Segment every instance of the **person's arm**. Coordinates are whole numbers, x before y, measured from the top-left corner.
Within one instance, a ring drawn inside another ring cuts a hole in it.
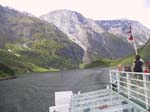
[[[142,63],[142,70],[144,70],[145,64],[144,60],[140,58],[140,60]]]
[[[140,60],[143,64],[144,65],[145,65],[144,60],[140,58]]]

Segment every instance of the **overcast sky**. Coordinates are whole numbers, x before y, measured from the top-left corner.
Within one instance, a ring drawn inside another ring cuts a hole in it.
[[[39,16],[47,13],[54,10],[63,9],[67,9],[79,12],[80,13],[84,16],[88,18],[99,20],[110,19],[117,19],[124,18],[129,19],[136,20],[140,22],[146,26],[150,28],[150,0],[0,0],[0,4],[3,6],[8,6],[18,10],[27,12],[32,14],[36,16]]]

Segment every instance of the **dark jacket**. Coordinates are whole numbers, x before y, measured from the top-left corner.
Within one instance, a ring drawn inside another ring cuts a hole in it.
[[[143,62],[139,60],[136,60],[135,62],[134,69],[133,67],[134,72],[143,72],[142,68]]]

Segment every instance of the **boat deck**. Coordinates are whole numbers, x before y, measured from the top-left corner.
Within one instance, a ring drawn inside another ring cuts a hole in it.
[[[150,74],[146,73],[142,73],[128,72],[123,71],[111,70],[109,76],[110,74],[110,82],[109,89],[106,89],[89,92],[80,94],[75,94],[68,96],[68,99],[65,98],[66,101],[67,99],[67,103],[55,106],[50,108],[50,110],[54,109],[54,107],[56,111],[49,111],[52,112],[57,112],[57,110],[59,110],[58,112],[150,112]],[[67,110],[63,111],[62,107],[63,108]],[[59,96],[59,100],[60,98],[62,96]]]
[[[143,108],[136,104],[124,97],[114,91],[110,89],[103,89],[105,90],[100,90],[92,92],[84,93],[83,93],[79,95],[74,95],[71,100],[70,108],[70,112],[147,112],[146,109]]]

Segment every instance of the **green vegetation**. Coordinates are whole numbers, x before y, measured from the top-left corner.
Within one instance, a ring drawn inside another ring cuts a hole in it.
[[[124,64],[132,64],[134,59],[134,55],[129,56],[121,59],[115,60],[113,60],[105,58],[101,58],[98,60],[88,65],[82,64],[83,51],[80,47],[69,40],[68,37],[52,24],[46,22],[34,17],[25,15],[25,14],[0,6],[0,15],[5,15],[0,17],[0,23],[4,23],[0,25],[0,77],[6,77],[20,74],[28,72],[39,72],[56,71],[68,69],[79,68],[95,67],[99,66],[103,67],[114,66],[118,65],[119,63]],[[149,60],[150,55],[149,50],[150,46],[148,43],[147,45],[140,49],[140,53],[143,59],[145,60]],[[112,41],[115,41],[119,44],[116,44],[120,46],[122,45],[119,39],[114,37]],[[112,37],[115,35],[109,35],[105,34],[106,37]],[[110,47],[109,51],[111,51],[115,50]]]
[[[78,68],[78,65],[80,62],[79,58],[78,60],[74,59],[74,57],[69,57],[68,54],[69,54],[73,51],[66,51],[71,48],[78,50],[78,48],[74,45],[72,45],[69,41],[62,38],[63,40],[63,42],[62,43],[52,38],[46,38],[46,34],[44,37],[43,34],[38,32],[34,34],[34,35],[31,39],[29,38],[16,39],[16,42],[7,42],[4,44],[4,48],[0,48],[0,63],[2,63],[6,65],[9,65],[14,72],[15,74],[19,74],[27,72],[42,72],[53,71],[57,71],[61,70],[66,69]],[[9,75],[11,75],[3,71],[1,72],[0,73],[0,77],[4,77]],[[76,63],[74,63],[74,60],[76,60]]]
[[[1,49],[0,50],[0,69],[1,67],[0,72],[0,77],[4,77],[11,76],[17,74],[24,73],[29,71],[34,72],[40,72],[51,71],[48,69],[46,69],[38,66],[32,63],[27,60],[26,59],[26,58],[19,56],[21,57],[16,56],[15,53],[11,53],[5,50]]]
[[[100,58],[100,59],[93,62],[87,65],[85,65],[85,68],[94,67],[106,67],[117,66],[118,64],[127,65],[133,65],[133,62],[135,58],[135,54],[131,54],[133,55],[130,55],[126,57],[116,60],[113,60],[105,58]],[[150,45],[150,40],[146,43],[147,44],[138,50],[139,54],[144,61],[147,62],[149,61],[150,63],[150,51],[149,53]]]
[[[132,65],[133,64],[134,56],[135,55],[130,55],[130,56],[115,60],[110,59],[106,58],[102,58],[91,63],[85,66],[85,68],[94,67],[108,67],[117,66],[118,64],[127,65]]]
[[[13,76],[15,75],[13,70],[7,65],[0,63],[0,77],[4,77]]]
[[[7,66],[8,70],[8,72],[10,68],[16,75],[28,72],[36,72],[57,71],[67,69],[78,68],[78,65],[81,63],[83,54],[83,50],[77,45],[71,42],[68,38],[68,37],[52,24],[48,23],[37,18],[32,16],[29,16],[26,14],[21,13],[12,9],[0,6],[0,15],[4,15],[0,17],[0,23],[4,23],[0,25],[0,64],[3,64],[3,66]],[[5,69],[0,69],[0,77],[12,76],[10,72],[9,74]]]
[[[57,72],[55,71],[60,71],[60,69],[50,68],[49,67],[50,71]]]
[[[64,47],[62,44],[59,44],[54,41],[49,39],[49,40],[46,41],[44,40],[33,42],[28,44],[28,47],[24,47],[24,46],[18,43],[16,44],[12,43],[8,43],[5,45],[5,49],[0,49],[0,62],[10,66],[13,71],[17,74],[19,74],[27,72],[41,72],[54,71],[58,71],[62,69],[69,69],[76,68],[79,66],[75,64],[73,64],[71,59],[64,56],[59,55],[58,53],[65,48]],[[6,71],[2,71],[1,73],[0,71],[0,77],[4,77],[12,74],[7,74]]]
[[[79,65],[79,68],[84,69],[86,66],[86,64],[82,63]]]
[[[142,47],[139,51],[141,55],[141,56],[144,60],[146,62],[150,61],[150,50],[149,52],[150,48],[150,38],[149,40],[146,44],[146,45]]]

